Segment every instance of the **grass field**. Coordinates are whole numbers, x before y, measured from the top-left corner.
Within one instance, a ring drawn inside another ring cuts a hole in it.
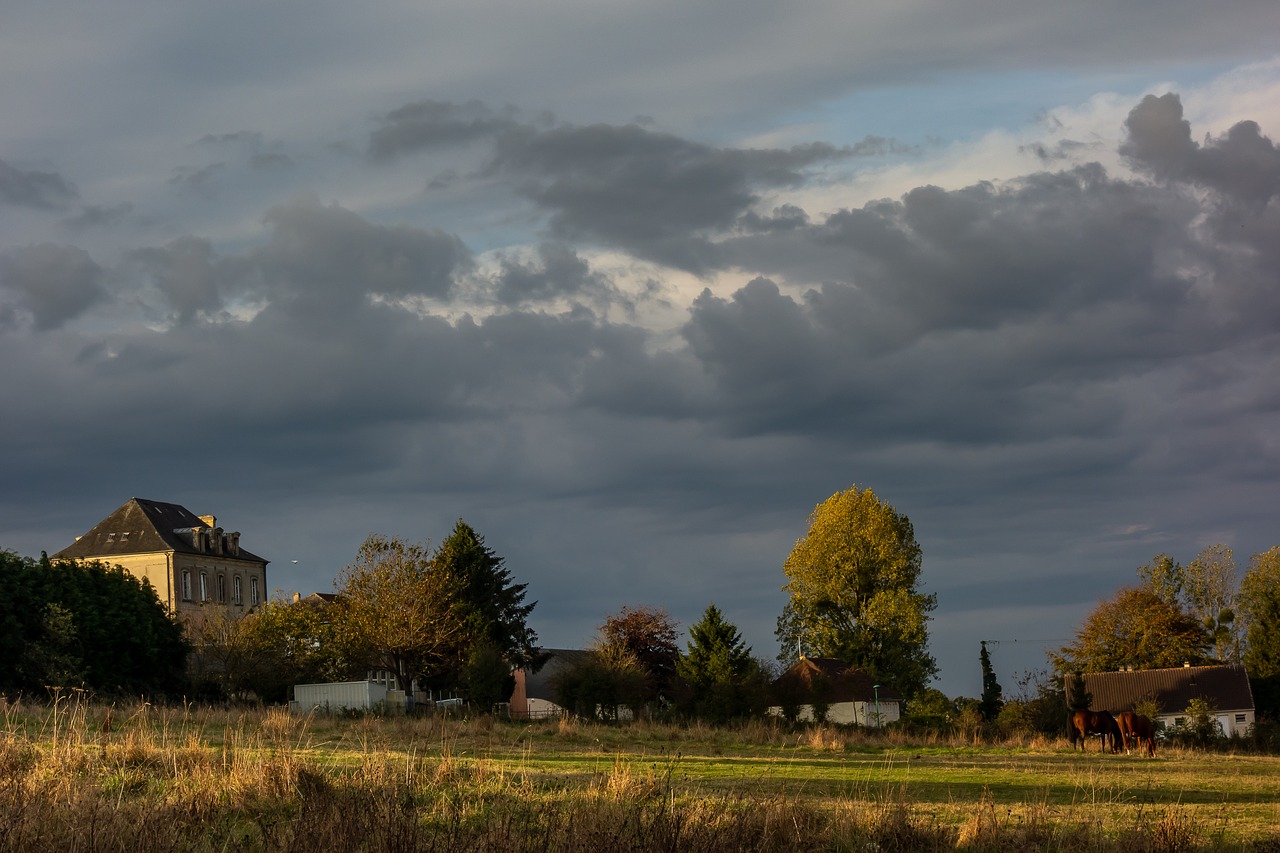
[[[567,721],[520,724],[489,719],[297,718],[278,710],[238,712],[200,708],[104,707],[62,702],[52,706],[4,706],[0,721],[0,850],[211,850],[845,850],[1280,851],[1280,757],[1164,750],[1156,758],[1072,752],[1066,741],[1033,740],[992,745],[827,728],[793,729],[760,721],[731,729],[646,723],[618,727]]]

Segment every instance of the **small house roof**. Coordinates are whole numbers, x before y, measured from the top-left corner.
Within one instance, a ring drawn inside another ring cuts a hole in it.
[[[1132,709],[1138,702],[1153,698],[1164,713],[1178,713],[1184,710],[1192,699],[1205,699],[1222,711],[1254,710],[1254,701],[1245,667],[1237,665],[1215,665],[1089,673],[1083,674],[1085,688],[1092,697],[1092,708],[1115,712]],[[1068,699],[1071,695],[1071,679],[1067,679]]]
[[[810,688],[816,680],[825,679],[831,689],[829,696],[834,703],[846,702],[900,702],[903,697],[892,688],[884,685],[877,686],[875,680],[863,669],[851,666],[840,659],[824,657],[812,658],[802,657],[778,678],[778,683],[787,680],[798,681],[806,688]]]
[[[191,541],[190,532],[193,528],[212,528],[205,520],[178,504],[150,500],[134,497],[125,503],[70,545],[50,557],[55,560],[96,559],[107,561],[116,556],[169,551],[181,553],[203,554]],[[226,558],[266,564],[267,560],[239,547],[237,554],[221,554]]]

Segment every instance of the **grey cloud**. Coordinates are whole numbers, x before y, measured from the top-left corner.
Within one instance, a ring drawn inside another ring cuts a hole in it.
[[[114,205],[85,205],[79,213],[64,220],[65,224],[70,228],[77,231],[101,227],[113,227],[122,224],[128,220],[134,211],[133,205],[127,202]]]
[[[106,295],[100,282],[101,270],[85,251],[74,247],[42,244],[13,250],[0,254],[0,325],[16,325],[24,314],[30,317],[34,328],[41,331],[52,330],[79,316]]]
[[[75,187],[56,173],[20,170],[0,159],[0,203],[44,210],[62,210],[79,197]]]
[[[189,236],[173,241],[164,247],[135,250],[127,257],[125,265],[130,278],[141,277],[149,282],[159,292],[178,320],[184,323],[191,321],[199,312],[211,313],[222,307],[217,259],[213,247],[208,241]]]
[[[173,186],[177,187],[180,192],[201,196],[207,198],[213,198],[216,194],[216,188],[218,177],[226,171],[226,165],[223,161],[200,167],[190,167],[184,166],[176,168],[169,182]]]
[[[270,171],[290,168],[296,165],[294,158],[279,150],[281,145],[270,143],[262,133],[254,131],[241,131],[232,133],[205,135],[197,141],[199,145],[223,150],[240,162],[245,162],[254,171]],[[192,189],[206,190],[217,169],[226,166],[224,162],[202,169],[181,168],[172,182],[181,183]]]
[[[424,101],[405,105],[387,114],[381,121],[381,126],[371,134],[368,147],[368,156],[375,161],[384,162],[412,152],[444,146],[461,145],[480,140],[490,139],[517,126],[512,111],[500,113],[477,101],[460,104],[437,101]]]
[[[1229,240],[1200,224],[1221,218],[1212,199],[1205,201],[1178,184],[1155,185],[1113,178],[1095,164],[1063,172],[1034,174],[1001,186],[980,184],[954,191],[922,186],[896,201],[875,202],[810,225],[791,213],[789,226],[733,238],[721,246],[727,260],[797,282],[818,281],[801,296],[785,295],[773,281],[757,279],[727,299],[705,294],[695,303],[683,335],[710,378],[728,429],[749,432],[802,430],[838,434],[873,445],[903,441],[1018,444],[1114,434],[1134,410],[1118,389],[1137,376],[1151,384],[1200,375],[1211,384],[1222,381],[1219,358],[1266,345],[1280,321],[1274,246],[1280,243],[1280,217],[1257,216]],[[1112,446],[1071,464],[1123,467],[1138,458],[1136,447]],[[1265,184],[1271,165],[1268,157],[1242,158]],[[1177,407],[1172,396],[1154,405],[1159,411]]]
[[[893,140],[870,136],[852,146],[838,147],[819,142],[786,149],[739,150],[715,148],[635,124],[576,126],[560,123],[548,116],[536,121],[523,121],[514,110],[500,114],[477,102],[461,105],[439,102],[410,104],[388,115],[370,138],[370,157],[383,162],[408,151],[481,141],[492,145],[492,157],[481,173],[513,180],[519,192],[550,214],[552,233],[561,238],[594,240],[633,251],[642,256],[699,273],[722,265],[713,237],[730,226],[756,202],[760,189],[797,186],[805,181],[808,168],[844,158],[880,156],[909,150]]]
[[[370,297],[399,298],[419,295],[443,300],[450,294],[455,277],[473,266],[469,250],[456,236],[437,230],[379,225],[337,205],[324,205],[312,195],[304,195],[269,210],[264,218],[271,230],[267,241],[240,254],[219,255],[210,241],[188,235],[161,246],[129,251],[114,276],[122,295],[149,311],[162,304],[168,311],[154,318],[185,324],[218,318],[244,300],[271,315],[291,319],[290,325],[320,324],[331,335],[334,324],[352,320],[368,306]]]
[[[241,131],[232,133],[216,134],[207,134],[198,140],[198,144],[214,146],[246,146],[254,150],[261,148],[265,141],[263,134],[253,131]]]
[[[296,165],[294,159],[286,154],[275,152],[264,152],[251,155],[249,162],[252,169],[265,171],[287,169]]]
[[[806,167],[847,155],[842,150],[823,145],[799,146],[789,150],[747,150],[717,149],[636,126],[599,125],[577,128],[556,128],[538,133],[507,134],[500,141],[494,167],[522,178],[521,191],[552,214],[553,231],[566,237],[596,239],[693,272],[702,272],[723,264],[711,235],[726,229],[757,200],[758,189],[800,185]]]
[[[598,298],[617,295],[604,276],[591,271],[589,265],[570,248],[561,244],[541,244],[538,250],[540,265],[531,265],[505,259],[501,262],[501,271],[497,278],[495,296],[502,304],[513,305],[550,300],[560,297],[573,297],[584,294]]]
[[[391,297],[414,296],[446,298],[452,290],[455,275],[472,267],[471,253],[458,237],[439,230],[377,225],[337,205],[325,205],[313,196],[299,196],[288,203],[271,209],[265,217],[272,230],[269,242],[249,253],[240,281],[242,287],[268,297],[326,301],[336,308],[375,294]]]
[[[1130,113],[1125,124],[1129,137],[1120,150],[1138,165],[1161,178],[1203,185],[1248,203],[1256,210],[1260,209],[1280,191],[1280,152],[1270,140],[1262,135],[1258,125],[1251,121],[1238,122],[1220,140],[1207,139],[1203,146],[1192,141],[1190,121],[1184,119],[1180,98],[1175,92],[1159,96],[1148,95]]]
[[[781,232],[797,230],[809,224],[808,214],[802,209],[794,205],[786,204],[773,209],[772,216],[764,217],[753,211],[749,211],[741,217],[738,224],[745,230],[759,232]]]

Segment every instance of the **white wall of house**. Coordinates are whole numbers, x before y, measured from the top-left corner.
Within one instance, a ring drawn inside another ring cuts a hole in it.
[[[1220,711],[1216,713],[1216,718],[1223,735],[1229,737],[1244,737],[1255,722],[1255,714],[1252,709],[1247,710]],[[1157,726],[1168,730],[1177,726],[1179,721],[1187,722],[1187,713],[1181,713],[1166,713],[1158,715],[1155,722]]]
[[[875,702],[852,702],[834,703],[829,706],[826,720],[831,723],[847,725],[851,724],[874,727],[877,721],[877,708]],[[900,712],[898,702],[880,702],[879,711],[879,725],[886,725],[900,719]],[[801,705],[797,719],[801,722],[811,722],[814,718],[812,705]],[[782,706],[771,706],[766,713],[772,716],[783,716]]]

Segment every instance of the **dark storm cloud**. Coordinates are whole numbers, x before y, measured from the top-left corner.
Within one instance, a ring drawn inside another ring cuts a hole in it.
[[[241,282],[249,291],[269,299],[320,300],[338,305],[373,294],[390,297],[415,296],[448,297],[456,274],[472,266],[471,252],[457,236],[437,229],[378,225],[337,205],[325,205],[313,196],[305,195],[270,210],[265,218],[272,231],[269,241],[248,256],[249,269]]]
[[[35,329],[43,331],[54,329],[79,316],[105,296],[100,280],[102,271],[86,252],[76,247],[42,244],[16,249],[0,254],[0,328],[17,324],[23,316],[29,317]]]
[[[0,203],[44,210],[63,210],[79,197],[74,186],[56,173],[36,171],[22,171],[0,159]]]
[[[757,201],[760,189],[796,186],[804,182],[806,168],[854,155],[850,150],[817,143],[784,150],[720,149],[635,126],[594,125],[587,127],[563,127],[535,133],[511,134],[500,139],[494,167],[521,180],[520,191],[550,213],[553,231],[568,238],[597,240],[682,269],[700,273],[723,265],[713,235],[727,228]]]
[[[1180,96],[1170,93],[1162,96],[1147,95],[1130,113],[1126,122],[1128,140],[1121,150],[1140,167],[1163,179],[1188,182],[1211,188],[1260,209],[1280,191],[1280,152],[1253,121],[1238,122],[1220,139],[1207,139],[1203,146],[1192,140],[1190,123],[1184,119]]]
[[[757,201],[760,190],[801,186],[812,167],[852,157],[873,157],[907,150],[893,140],[873,136],[845,148],[816,142],[787,149],[739,149],[717,148],[634,124],[575,126],[554,121],[520,122],[513,110],[499,115],[478,102],[465,105],[428,102],[408,105],[388,115],[372,135],[369,150],[375,160],[448,144],[483,142],[492,146],[492,155],[483,173],[513,180],[519,192],[548,213],[553,234],[563,239],[596,241],[630,251],[642,257],[699,273],[722,266],[714,236],[729,227]]]
[[[130,251],[118,273],[123,294],[142,304],[150,304],[149,294],[158,294],[170,320],[186,324],[199,317],[211,318],[243,299],[260,306],[303,306],[314,321],[328,323],[339,321],[374,297],[393,298],[421,296],[443,299],[449,295],[456,275],[471,268],[471,254],[458,237],[438,230],[379,225],[337,205],[325,205],[312,195],[303,195],[269,210],[263,218],[271,230],[267,241],[242,255],[219,256],[209,241],[189,235],[164,245]]]
[[[1111,435],[1131,416],[1131,404],[1116,392],[1135,376],[1154,377],[1169,369],[1186,371],[1182,382],[1222,382],[1217,356],[1264,344],[1280,322],[1276,245],[1280,243],[1280,218],[1262,212],[1225,237],[1223,228],[1202,228],[1223,219],[1222,204],[1245,193],[1253,206],[1272,180],[1275,150],[1248,125],[1205,149],[1192,145],[1174,99],[1149,99],[1132,115],[1126,152],[1168,179],[1159,185],[1112,177],[1096,165],[955,190],[919,187],[896,201],[876,202],[808,224],[792,213],[786,227],[728,240],[723,255],[741,267],[762,269],[792,281],[822,281],[798,297],[761,277],[726,299],[705,294],[694,304],[684,338],[714,381],[728,422],[740,430],[827,430],[876,444],[910,440],[1018,445],[1069,436]],[[1106,465],[1120,465],[1137,450],[1097,449]]]

